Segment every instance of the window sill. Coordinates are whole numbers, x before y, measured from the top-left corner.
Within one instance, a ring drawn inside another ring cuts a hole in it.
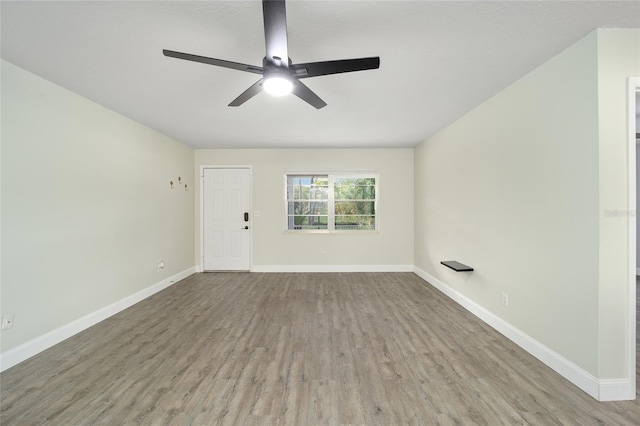
[[[334,231],[326,230],[284,230],[284,235],[308,235],[312,234],[329,235],[378,235],[380,231],[376,230],[370,231],[340,230],[332,230]]]

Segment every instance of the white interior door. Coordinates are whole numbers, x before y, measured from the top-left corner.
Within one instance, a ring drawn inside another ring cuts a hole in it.
[[[203,269],[207,271],[238,270],[246,271],[250,270],[250,229],[251,223],[250,204],[251,173],[250,169],[205,169],[203,175]]]

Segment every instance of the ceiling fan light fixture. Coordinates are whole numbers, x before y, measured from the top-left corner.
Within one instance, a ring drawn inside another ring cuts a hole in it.
[[[291,93],[316,109],[320,109],[328,105],[300,80],[304,78],[359,71],[378,69],[380,65],[380,57],[373,57],[335,60],[294,64],[288,54],[285,0],[262,0],[266,55],[263,58],[261,67],[219,59],[164,49],[163,54],[169,57],[222,67],[255,74],[259,74],[263,77],[256,82],[234,99],[228,106],[236,108],[263,91],[274,96],[282,97]]]
[[[293,88],[293,84],[290,78],[279,75],[277,76],[270,76],[265,78],[263,83],[263,87],[266,92],[270,95],[280,97],[285,96],[291,93]]]

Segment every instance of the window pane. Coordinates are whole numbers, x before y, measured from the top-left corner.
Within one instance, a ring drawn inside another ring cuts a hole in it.
[[[318,185],[328,186],[328,177],[325,175],[287,175],[287,184],[291,186],[308,186],[313,184]]]
[[[287,200],[307,200],[320,199],[324,200],[328,199],[328,176],[287,176]]]
[[[375,216],[335,216],[335,230],[375,230]]]
[[[288,215],[324,215],[328,214],[328,203],[325,201],[313,201],[309,202],[303,201],[299,201],[291,202],[291,200],[288,204]]]
[[[368,186],[375,186],[375,178],[371,177],[364,178],[360,177],[336,177],[333,182],[337,185],[346,185],[353,186],[351,185]]]
[[[344,199],[367,199],[371,200],[375,199],[375,178],[336,178],[334,181],[335,200]]]
[[[310,186],[287,186],[287,195],[289,200],[295,199],[298,200],[311,200],[315,199],[322,200],[328,200],[328,186],[323,186],[314,185]]]
[[[335,201],[335,215],[375,215],[375,201]]]
[[[293,215],[289,217],[289,229],[301,230],[306,229],[328,229],[328,216],[308,215]]]

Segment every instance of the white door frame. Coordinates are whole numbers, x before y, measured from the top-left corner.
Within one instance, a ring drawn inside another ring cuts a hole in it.
[[[240,169],[249,170],[250,176],[250,187],[249,189],[250,205],[249,213],[253,216],[253,173],[252,166],[248,165],[201,165],[199,173],[200,193],[200,197],[199,201],[200,205],[200,218],[199,223],[200,227],[199,232],[200,243],[199,266],[199,272],[204,271],[204,169]],[[249,229],[249,271],[253,273],[253,221],[252,219]]]
[[[629,276],[628,291],[628,329],[629,333],[628,340],[628,352],[629,398],[635,400],[636,392],[636,276],[637,271],[636,248],[637,209],[636,166],[636,140],[635,136],[636,130],[636,93],[640,91],[640,77],[630,77],[628,81],[628,120],[628,212],[628,230],[629,234],[628,241],[628,272]]]

